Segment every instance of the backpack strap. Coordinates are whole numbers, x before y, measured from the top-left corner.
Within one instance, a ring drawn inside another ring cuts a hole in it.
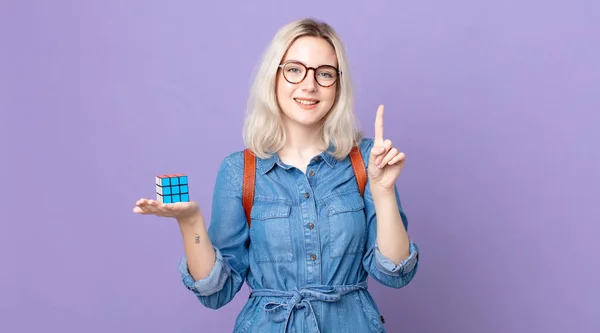
[[[248,149],[244,149],[244,168],[242,190],[242,204],[245,211],[247,221],[249,228],[251,223],[250,214],[253,203],[254,197],[255,179],[256,159],[253,153]]]
[[[354,146],[350,152],[349,156],[350,156],[351,161],[360,192],[363,197],[367,181],[367,174],[364,162],[360,151],[358,147]]]
[[[248,149],[244,149],[244,162],[242,192],[242,203],[247,220],[248,228],[251,224],[250,212],[253,204],[256,172],[256,156]],[[349,156],[352,164],[353,169],[360,192],[363,197],[367,181],[367,173],[363,158],[358,147],[354,146],[350,152]]]

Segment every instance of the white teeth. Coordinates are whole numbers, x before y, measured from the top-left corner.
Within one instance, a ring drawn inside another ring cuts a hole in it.
[[[317,103],[317,101],[310,101],[298,99],[294,99],[299,103],[305,105],[313,105]]]

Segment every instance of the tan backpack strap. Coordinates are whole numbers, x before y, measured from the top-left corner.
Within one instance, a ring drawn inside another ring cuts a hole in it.
[[[365,165],[360,151],[358,147],[354,146],[351,151],[349,155],[359,188],[361,196],[363,197],[367,181],[367,174]]]
[[[248,149],[244,149],[244,169],[243,174],[242,197],[242,203],[245,213],[247,220],[248,226],[250,228],[251,222],[250,214],[254,199],[255,177],[256,159],[253,153]]]

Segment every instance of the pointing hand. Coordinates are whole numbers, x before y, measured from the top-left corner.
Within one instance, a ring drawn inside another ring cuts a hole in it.
[[[376,186],[384,190],[393,190],[395,182],[404,166],[406,155],[393,146],[391,140],[384,138],[384,122],[383,120],[384,106],[380,105],[376,113],[375,126],[374,142],[369,159],[369,164],[368,173],[372,186]]]

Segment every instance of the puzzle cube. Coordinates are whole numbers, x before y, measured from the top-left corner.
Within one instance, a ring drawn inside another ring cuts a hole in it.
[[[158,201],[165,204],[181,202],[189,202],[188,176],[183,174],[165,174],[156,176],[156,192]]]

